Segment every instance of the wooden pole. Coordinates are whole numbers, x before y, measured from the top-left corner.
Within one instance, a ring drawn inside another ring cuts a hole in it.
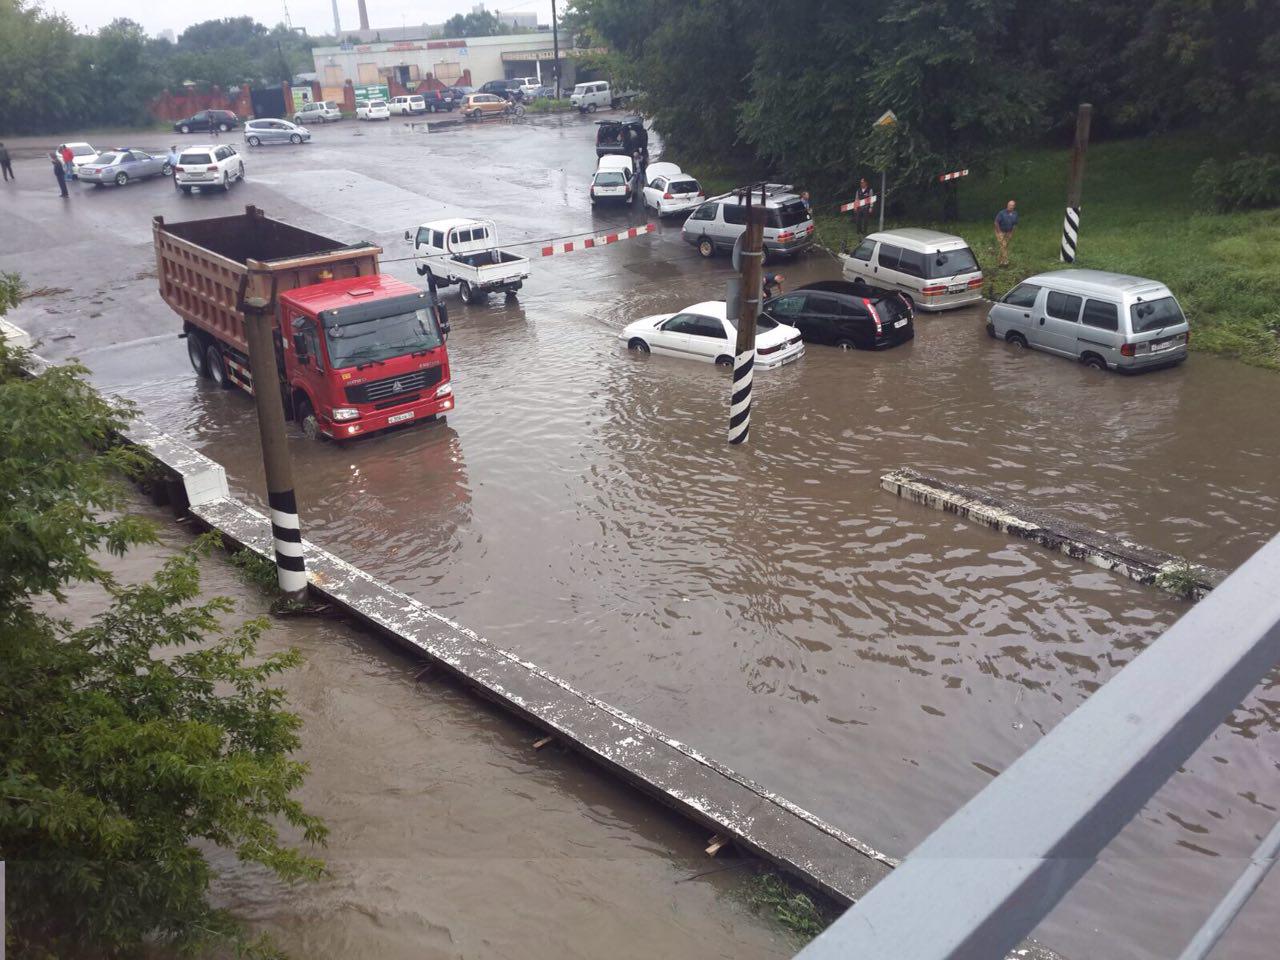
[[[756,326],[761,297],[763,232],[766,214],[765,205],[765,189],[762,185],[759,206],[753,205],[751,191],[747,191],[745,199],[747,222],[741,253],[741,303],[738,318],[730,409],[729,443],[735,445],[745,443],[749,436],[752,378],[755,356]]]
[[[1064,219],[1060,258],[1065,263],[1075,263],[1078,243],[1083,180],[1091,121],[1092,105],[1083,102],[1078,108],[1075,136],[1070,164],[1066,209]]]

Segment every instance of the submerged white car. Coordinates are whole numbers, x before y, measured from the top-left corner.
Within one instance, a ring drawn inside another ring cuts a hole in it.
[[[649,316],[633,322],[623,329],[619,337],[632,350],[643,354],[654,353],[710,362],[732,367],[737,335],[737,318],[727,319],[725,301],[708,301],[690,306],[678,313]],[[761,368],[777,367],[797,359],[804,354],[804,346],[799,329],[779,323],[764,314],[757,319],[755,366]]]

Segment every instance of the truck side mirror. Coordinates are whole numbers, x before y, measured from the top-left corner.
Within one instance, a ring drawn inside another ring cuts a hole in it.
[[[406,230],[404,234],[404,239],[411,242],[412,238],[410,231]]]
[[[451,330],[447,307],[443,304],[439,304],[437,308],[438,310],[438,321],[443,337],[447,338]]]

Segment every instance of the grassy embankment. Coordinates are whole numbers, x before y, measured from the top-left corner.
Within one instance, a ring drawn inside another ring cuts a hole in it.
[[[1152,277],[1169,285],[1181,302],[1193,326],[1192,348],[1232,356],[1254,365],[1280,369],[1280,209],[1224,214],[1210,213],[1192,191],[1193,172],[1204,159],[1223,150],[1208,138],[1187,135],[1094,144],[1088,153],[1077,266]],[[959,180],[960,221],[942,223],[940,193],[886,221],[886,226],[929,226],[967,238],[999,296],[1028,275],[1062,266],[1058,259],[1068,165],[1068,150],[1014,150],[989,173]],[[832,249],[856,243],[852,214],[840,214],[834,208],[849,197],[815,197],[819,240]],[[1010,198],[1017,200],[1021,217],[1008,268],[998,269],[992,219],[999,208]],[[737,185],[733,178],[716,171],[702,178],[709,192]],[[687,168],[696,173],[702,168],[693,162]]]

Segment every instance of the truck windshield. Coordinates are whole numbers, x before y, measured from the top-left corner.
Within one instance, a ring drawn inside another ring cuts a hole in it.
[[[345,323],[331,323],[326,328],[326,340],[331,364],[335,369],[382,361],[420,351],[432,350],[441,346],[443,341],[435,318],[427,308],[386,316],[360,319]]]

